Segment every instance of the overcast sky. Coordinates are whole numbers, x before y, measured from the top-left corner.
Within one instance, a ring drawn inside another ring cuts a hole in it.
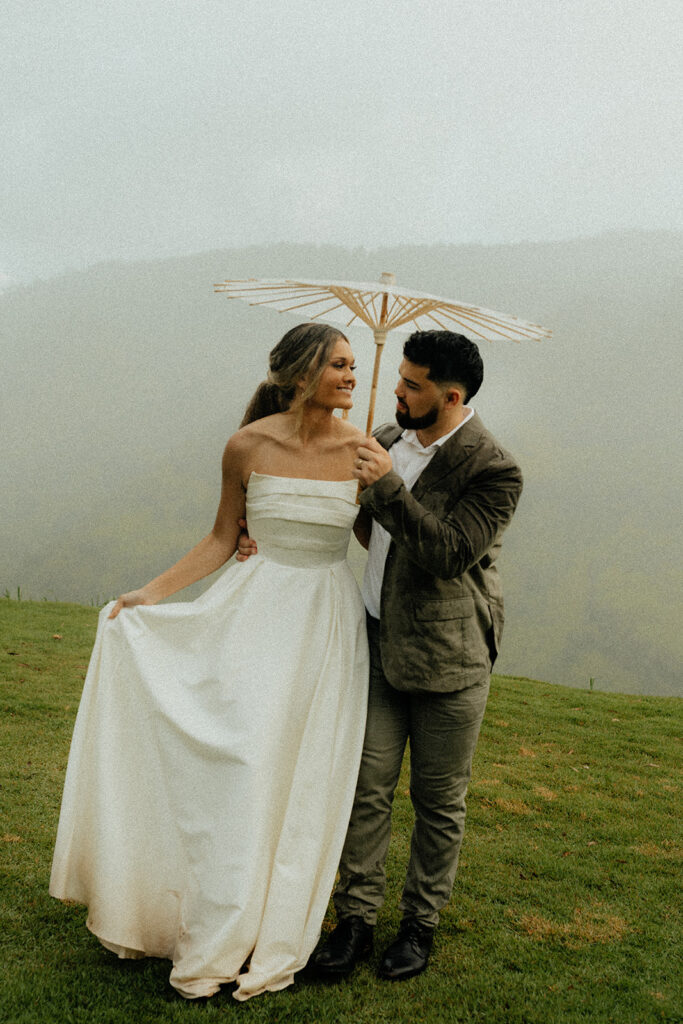
[[[103,260],[163,257],[210,249],[288,240],[370,247],[401,243],[490,243],[556,239],[630,228],[682,228],[683,212],[675,190],[683,148],[680,57],[683,6],[679,0],[267,0],[239,3],[234,0],[3,0],[0,10],[4,140],[0,172],[0,277],[20,282]]]

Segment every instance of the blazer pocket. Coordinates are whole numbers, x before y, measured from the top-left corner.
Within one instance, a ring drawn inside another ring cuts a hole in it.
[[[413,600],[415,620],[420,621],[441,621],[473,617],[475,612],[474,601],[470,596],[457,598]]]

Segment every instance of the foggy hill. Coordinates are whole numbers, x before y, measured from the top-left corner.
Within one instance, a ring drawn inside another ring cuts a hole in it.
[[[404,246],[373,251],[294,245],[209,252],[166,261],[101,264],[0,294],[0,591],[86,602],[106,599],[161,570],[211,528],[217,502],[221,451],[257,382],[264,376],[268,350],[297,318],[252,308],[213,293],[213,283],[229,277],[301,277],[373,280],[389,269],[402,285],[516,314],[553,328],[553,339],[542,343],[482,343],[486,372],[483,390],[473,403],[489,427],[518,458],[525,472],[525,492],[502,549],[508,623],[498,670],[585,687],[592,676],[597,687],[627,692],[680,693],[681,638],[674,611],[680,586],[676,555],[680,539],[680,418],[675,402],[681,315],[680,234],[660,232],[610,235],[546,244],[499,246]],[[356,327],[348,332],[357,358],[359,381],[352,420],[363,427],[373,355],[370,331]],[[390,335],[385,349],[377,421],[390,418],[401,337]]]

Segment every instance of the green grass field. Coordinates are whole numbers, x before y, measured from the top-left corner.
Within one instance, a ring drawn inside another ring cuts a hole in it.
[[[468,825],[453,897],[438,930],[432,962],[426,974],[400,984],[381,982],[375,978],[376,960],[358,969],[349,982],[329,987],[303,981],[285,991],[238,1004],[226,993],[200,1004],[186,1003],[168,985],[168,961],[121,962],[106,952],[84,927],[85,909],[52,901],[46,890],[71,732],[96,626],[97,609],[73,605],[20,602],[0,599],[1,801],[0,845],[2,891],[0,1019],[8,1024],[149,1024],[209,1022],[239,1017],[241,1021],[364,1024],[412,1022],[501,1022],[507,1024],[571,1024],[578,1021],[631,1023],[681,1020],[680,864],[681,858],[679,754],[683,701],[666,698],[642,698],[570,689],[525,679],[495,677],[479,745],[468,803]],[[405,774],[398,793],[389,866],[391,885],[376,933],[377,953],[391,939],[398,922],[397,907],[408,851],[411,815]]]

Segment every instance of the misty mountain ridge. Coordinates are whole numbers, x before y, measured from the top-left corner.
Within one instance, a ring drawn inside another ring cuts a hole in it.
[[[525,492],[505,539],[501,563],[508,614],[499,671],[586,687],[591,676],[598,687],[626,692],[679,693],[680,640],[671,596],[681,585],[672,556],[680,517],[680,418],[674,402],[681,306],[680,273],[681,234],[653,232],[510,246],[404,246],[371,251],[330,246],[285,245],[209,252],[161,261],[109,263],[7,290],[0,297],[1,395],[0,420],[3,523],[0,538],[0,591],[75,601],[103,600],[158,573],[212,527],[219,492],[221,452],[257,383],[265,376],[268,351],[297,318],[213,294],[213,284],[229,277],[289,277],[376,280],[382,271],[393,270],[399,285],[505,311],[554,329],[547,343],[481,343],[486,379],[473,404],[493,433],[518,457],[525,474]],[[359,380],[352,420],[364,427],[374,349],[370,330],[357,326],[347,331],[357,359]],[[392,394],[403,336],[390,334],[384,351],[376,422],[393,418]]]

